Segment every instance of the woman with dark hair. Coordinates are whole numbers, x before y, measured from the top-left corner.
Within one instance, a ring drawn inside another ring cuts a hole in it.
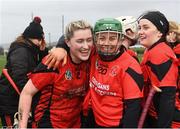
[[[16,84],[19,91],[21,91],[28,80],[28,76],[27,74],[33,70],[41,60],[41,58],[48,54],[47,48],[46,50],[45,48],[45,44],[43,28],[40,23],[41,23],[41,19],[39,17],[35,17],[33,20],[20,36],[17,37],[15,41],[11,43],[7,57],[7,62],[5,66],[6,69],[8,69],[8,72],[12,79],[15,83]],[[2,127],[3,126],[11,127],[13,125],[14,121],[14,115],[18,110],[18,106],[19,96],[13,88],[10,83],[4,75],[3,73],[0,78],[0,115],[2,123]]]
[[[139,38],[140,44],[147,48],[143,56],[143,59],[141,64],[146,84],[146,88],[151,88],[154,86],[160,88],[161,92],[157,92],[154,96],[148,112],[147,123],[148,123],[147,127],[153,127],[170,128],[172,123],[175,106],[175,97],[177,84],[178,70],[177,63],[177,59],[172,49],[167,45],[166,40],[166,36],[169,30],[169,24],[165,16],[161,12],[157,11],[149,11],[141,16],[139,19]]]

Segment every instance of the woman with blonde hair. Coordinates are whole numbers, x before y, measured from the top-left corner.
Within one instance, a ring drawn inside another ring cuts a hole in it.
[[[173,48],[177,45],[179,41],[178,36],[180,33],[180,32],[179,28],[178,23],[177,23],[174,21],[169,21],[169,32],[167,34],[166,39],[169,44],[171,47],[172,48]]]
[[[180,24],[177,23],[173,21],[169,21],[169,32],[167,36],[169,39],[170,37],[172,41],[173,41],[174,38],[174,42],[173,42],[169,42],[173,45],[173,50],[176,55],[176,58],[177,56],[179,63],[178,62],[179,67],[178,65],[179,77],[180,75]],[[179,128],[180,126],[180,77],[178,81],[178,86],[176,92],[176,98],[175,109],[174,116],[172,124],[172,128]]]
[[[93,35],[92,28],[90,24],[82,20],[77,20],[79,21],[74,21],[70,23],[66,26],[66,30],[65,39],[66,43],[70,49],[69,53],[67,57],[67,62],[63,68],[60,63],[57,70],[47,69],[47,66],[43,65],[46,59],[45,57],[42,61],[30,76],[29,80],[22,91],[20,97],[19,106],[20,124],[20,128],[27,128],[28,115],[30,111],[32,103],[32,99],[35,94],[40,94],[39,97],[38,103],[34,105],[35,107],[33,111],[34,116],[34,120],[32,123],[32,128],[80,128],[81,125],[80,120],[80,113],[82,109],[83,100],[88,86],[89,64],[88,60],[92,50],[93,46]]]

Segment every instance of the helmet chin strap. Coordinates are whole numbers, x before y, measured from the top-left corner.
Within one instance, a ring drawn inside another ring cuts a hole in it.
[[[99,57],[104,61],[112,61],[119,57],[122,53],[119,49],[116,54],[110,55],[106,55],[100,51],[98,53]]]

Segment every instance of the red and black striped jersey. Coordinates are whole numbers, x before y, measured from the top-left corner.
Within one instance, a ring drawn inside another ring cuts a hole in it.
[[[40,95],[39,100],[35,108],[34,115],[34,121],[35,119],[34,127],[42,127],[63,128],[79,128],[80,126],[80,112],[82,109],[82,105],[84,96],[86,92],[88,83],[88,68],[89,70],[88,62],[83,62],[80,64],[74,64],[68,56],[68,60],[65,66],[62,67],[60,63],[58,70],[54,71],[50,69],[51,70],[47,70],[47,66],[44,65],[45,60],[40,64],[30,76],[30,78],[35,86],[40,91]]]

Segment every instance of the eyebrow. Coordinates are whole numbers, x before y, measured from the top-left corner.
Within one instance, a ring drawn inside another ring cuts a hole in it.
[[[75,39],[78,40],[82,40],[94,38],[92,36],[91,37],[83,38]]]
[[[143,26],[150,26],[147,24],[148,23],[141,25]]]

